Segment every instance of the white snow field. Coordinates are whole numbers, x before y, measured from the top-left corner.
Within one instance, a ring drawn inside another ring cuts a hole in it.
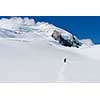
[[[56,29],[65,34],[70,38],[71,38],[72,34],[54,26],[50,24],[42,22],[34,23],[36,22],[32,19],[15,17],[14,18],[6,19],[1,19],[0,22],[0,82],[51,82],[100,82],[100,51],[100,45],[87,46],[83,46],[79,48],[71,47],[66,47],[61,45],[55,40],[51,37],[52,32]],[[66,63],[64,63],[64,58],[66,58]]]

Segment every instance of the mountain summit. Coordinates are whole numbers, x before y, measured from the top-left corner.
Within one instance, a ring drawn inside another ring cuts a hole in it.
[[[4,18],[0,20],[0,35],[1,37],[16,38],[23,38],[27,39],[29,38],[34,39],[34,35],[35,37],[36,35],[48,39],[48,38],[50,39],[51,37],[56,40],[62,45],[70,47],[78,47],[82,45],[81,41],[74,36],[70,33],[66,31],[51,24],[44,22],[37,22],[36,24],[34,19],[23,18],[17,17],[13,17],[9,19],[4,19]]]
[[[70,33],[64,30],[46,22],[35,22],[34,19],[22,18],[18,17],[14,17],[9,19],[4,19],[4,18],[0,20],[0,82],[100,82],[100,51],[100,45],[94,45],[90,43],[92,41],[88,40],[80,40],[78,39]],[[60,40],[61,37],[69,43],[71,42],[71,44],[66,44],[64,41]],[[61,36],[60,38],[58,37]],[[70,45],[72,46],[67,46]]]

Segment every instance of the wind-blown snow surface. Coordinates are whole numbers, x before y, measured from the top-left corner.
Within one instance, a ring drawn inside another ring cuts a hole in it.
[[[4,19],[0,21],[0,82],[100,82],[100,51],[100,45],[80,48],[72,48],[62,46],[57,42],[50,37],[50,36],[54,29],[58,30],[64,33],[69,36],[69,39],[72,35],[71,34],[61,29],[47,23],[41,22],[43,23],[36,23],[35,25],[35,21],[31,19],[11,18],[13,19]],[[63,61],[65,57],[67,60],[66,64]]]

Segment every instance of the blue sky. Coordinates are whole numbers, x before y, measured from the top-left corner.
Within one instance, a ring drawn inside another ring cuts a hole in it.
[[[49,17],[45,16],[28,16],[29,18],[33,18],[37,21],[41,21],[48,22],[55,25],[56,26],[64,29],[70,32],[74,35],[81,39],[85,38],[89,38],[93,40],[92,41],[96,44],[100,44],[100,17],[94,16],[47,16]],[[6,16],[4,16],[0,17],[1,18]]]

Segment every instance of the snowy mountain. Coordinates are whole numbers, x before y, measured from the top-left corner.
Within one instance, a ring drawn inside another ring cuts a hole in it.
[[[0,82],[100,82],[100,56],[99,58],[100,52],[100,45],[87,46],[83,42],[83,45],[79,48],[62,46],[58,41],[54,40],[51,36],[53,31],[56,30],[58,31],[66,37],[71,40],[73,35],[70,33],[51,24],[43,22],[39,22],[35,23],[34,19],[22,18],[13,17],[15,18],[5,19],[4,18],[0,20]],[[66,62],[64,62],[65,57],[66,58]]]

